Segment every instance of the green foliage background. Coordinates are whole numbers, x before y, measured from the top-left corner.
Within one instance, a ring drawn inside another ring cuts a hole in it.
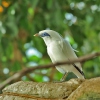
[[[9,0],[5,1],[8,2],[10,6],[6,7],[5,7],[2,2],[6,0],[2,0],[0,5],[4,8],[2,12],[0,12],[0,83],[1,83],[15,73],[25,68],[26,67],[33,67],[36,65],[45,65],[51,63],[51,61],[47,54],[46,49],[46,47],[42,39],[38,37],[33,37],[34,34],[42,30],[47,29],[51,29],[56,31],[60,33],[64,38],[69,40],[69,41],[73,47],[73,48],[78,50],[77,55],[80,56],[100,51],[100,0],[83,0],[85,1],[79,0]],[[33,72],[23,76],[20,80],[42,81],[48,81],[59,80],[62,76],[62,74],[61,74],[53,68],[54,69],[51,69],[37,70]],[[100,57],[98,57],[94,59],[86,62],[82,64],[85,75],[86,78],[90,78],[100,76]],[[69,74],[68,79],[75,76],[73,74]]]

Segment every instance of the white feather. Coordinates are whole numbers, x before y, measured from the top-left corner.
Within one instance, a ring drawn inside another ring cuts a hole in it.
[[[47,32],[50,36],[51,37],[46,36],[48,37],[43,37],[44,40],[47,46],[47,50],[48,54],[50,57],[53,63],[58,62],[67,61],[73,59],[77,59],[77,57],[73,49],[69,43],[67,42],[69,41],[64,40],[57,32],[50,30],[44,30],[38,33],[41,34],[44,32]],[[67,64],[66,65],[62,65],[58,66],[60,67],[56,66],[57,70],[63,74],[66,72],[72,72],[79,78],[85,79],[84,78],[84,77],[73,65],[69,65]],[[82,68],[80,63],[75,63],[75,64],[82,72]]]
[[[76,52],[80,52],[78,50],[72,49]]]

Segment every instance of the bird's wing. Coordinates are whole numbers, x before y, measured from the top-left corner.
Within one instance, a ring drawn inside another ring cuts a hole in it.
[[[66,57],[70,60],[73,59],[77,59],[77,57],[73,49],[69,43],[68,41],[67,43],[67,41],[63,39],[60,43],[62,50],[64,53],[65,55],[66,53]],[[73,63],[74,68],[76,65],[82,72],[81,64],[79,63],[74,63],[76,64]]]
[[[77,57],[72,47],[71,46],[66,40],[62,39],[60,42],[60,45],[64,54],[65,54],[69,61],[73,59],[77,59]],[[73,68],[72,72],[79,77],[83,79],[84,78],[84,74],[82,70],[81,64],[78,62],[74,63],[72,63],[72,66],[81,74],[78,74]]]

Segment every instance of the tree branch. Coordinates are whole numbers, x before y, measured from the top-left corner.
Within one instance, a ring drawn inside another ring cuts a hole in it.
[[[96,52],[98,53],[89,54],[81,57],[77,59],[74,59],[70,61],[58,62],[54,64],[44,65],[34,66],[31,68],[26,68],[20,71],[9,78],[2,83],[0,85],[0,90],[4,88],[7,84],[9,84],[14,81],[15,81],[20,78],[24,75],[38,69],[50,68],[55,66],[67,64],[71,64],[77,62],[84,62],[94,58],[98,56],[100,56],[100,52]]]

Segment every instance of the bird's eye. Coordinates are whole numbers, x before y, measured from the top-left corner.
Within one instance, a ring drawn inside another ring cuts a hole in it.
[[[41,34],[41,37],[50,36],[47,32],[45,32]]]
[[[44,36],[48,35],[46,34],[48,33],[44,33]]]

